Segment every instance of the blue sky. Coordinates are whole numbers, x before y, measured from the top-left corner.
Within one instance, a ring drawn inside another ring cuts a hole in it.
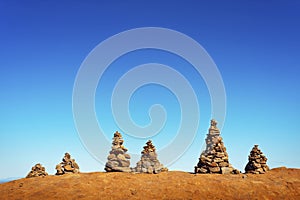
[[[166,1],[153,1],[145,3],[138,1],[118,2],[84,1],[42,1],[0,1],[0,63],[1,69],[0,78],[0,178],[25,176],[32,166],[39,162],[43,164],[49,173],[54,173],[55,164],[59,163],[65,152],[70,152],[78,162],[82,172],[103,171],[103,165],[93,158],[82,144],[77,133],[72,112],[72,99],[73,85],[80,66],[87,55],[102,41],[120,32],[139,27],[164,27],[184,33],[202,45],[214,60],[222,76],[226,91],[227,101],[227,113],[222,135],[229,154],[230,162],[237,168],[243,171],[249,152],[254,144],[259,144],[262,150],[269,159],[268,163],[270,167],[286,166],[299,168],[300,164],[298,142],[300,137],[298,129],[300,105],[299,62],[300,50],[300,3],[296,1],[274,1],[270,2],[252,1],[186,1],[182,2]],[[116,80],[125,71],[138,64],[153,62],[163,63],[173,67],[188,78],[197,95],[201,114],[199,128],[194,142],[183,156],[169,167],[172,170],[192,171],[198,160],[210,120],[210,97],[205,84],[201,77],[195,73],[190,65],[176,55],[156,50],[147,50],[126,55],[114,62],[104,75],[98,86],[96,96],[96,111],[99,122],[108,138],[118,129],[113,120],[109,104],[111,90]],[[161,134],[152,138],[158,149],[165,145],[171,140],[180,120],[178,101],[170,91],[156,85],[148,85],[139,89],[132,97],[130,104],[131,115],[134,121],[142,126],[150,122],[147,113],[150,105],[158,103],[164,105],[167,113],[171,113]],[[124,133],[125,145],[131,152],[139,152],[145,143],[144,139],[135,139]],[[106,155],[108,152],[98,152]],[[132,160],[131,165],[136,165]]]

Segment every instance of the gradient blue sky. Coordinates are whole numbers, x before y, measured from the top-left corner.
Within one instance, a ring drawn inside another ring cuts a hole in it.
[[[112,1],[108,2],[94,1],[13,1],[0,1],[0,70],[0,178],[13,177],[24,177],[33,165],[38,162],[42,163],[50,174],[54,173],[55,164],[59,163],[65,152],[69,152],[78,162],[83,172],[103,171],[103,165],[95,160],[84,148],[77,134],[72,113],[72,98],[73,84],[78,70],[82,62],[91,50],[102,41],[115,34],[129,29],[149,26],[170,28],[181,32],[191,37],[201,44],[214,60],[219,69],[224,81],[227,97],[227,114],[222,134],[232,165],[243,171],[249,152],[254,144],[259,144],[262,150],[269,159],[268,163],[270,167],[286,166],[300,168],[299,130],[300,92],[299,76],[300,68],[300,3],[296,1],[274,1],[270,2],[252,1],[186,1],[182,2],[162,1]],[[200,105],[201,116],[199,130],[194,142],[190,148],[179,160],[169,167],[172,170],[192,171],[198,159],[210,121],[210,97],[203,80],[198,76],[178,57],[162,52],[150,50],[129,55],[116,61],[99,86],[96,96],[96,109],[100,111],[102,98],[107,103],[109,99],[104,98],[102,90],[110,92],[113,82],[111,78],[120,72],[117,65],[139,64],[146,62],[161,62],[172,66],[187,76],[196,92]],[[148,124],[147,109],[154,103],[162,103],[168,112],[176,113],[169,116],[164,132],[154,143],[159,148],[168,142],[178,124],[178,102],[168,90],[154,85],[144,87],[135,93],[130,105],[138,108],[139,112],[132,112],[133,119],[140,124]],[[108,108],[105,113],[96,112],[106,134],[109,139],[116,128]],[[124,134],[125,146],[133,151],[140,151],[146,140],[135,140]]]

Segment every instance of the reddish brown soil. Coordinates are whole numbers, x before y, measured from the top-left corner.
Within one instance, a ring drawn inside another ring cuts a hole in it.
[[[300,200],[300,169],[276,168],[263,175],[228,175],[192,174],[184,172],[171,171],[159,174],[140,174],[118,173],[106,173],[102,172],[86,173],[71,175],[39,177],[36,178],[22,179],[2,184],[0,184],[0,199],[92,199],[296,199]]]

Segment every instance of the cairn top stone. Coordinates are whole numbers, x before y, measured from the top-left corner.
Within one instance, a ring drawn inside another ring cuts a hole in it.
[[[220,131],[217,126],[217,121],[213,119],[210,121],[210,125],[209,132],[208,134],[212,135],[216,135],[220,134]]]
[[[122,138],[122,136],[120,132],[116,131],[114,134],[114,138],[117,137]]]
[[[113,140],[112,143],[114,149],[116,149],[120,148],[126,152],[127,150],[123,145],[124,141],[120,132],[116,131],[114,134]]]
[[[62,160],[64,162],[69,162],[71,159],[71,155],[70,154],[66,152],[65,155]]]

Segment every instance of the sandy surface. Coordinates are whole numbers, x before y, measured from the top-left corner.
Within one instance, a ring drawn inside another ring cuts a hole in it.
[[[0,184],[0,199],[83,199],[296,199],[300,200],[300,169],[276,168],[263,175],[229,175],[193,174],[185,172],[174,171],[157,174],[145,174],[111,173],[100,172],[90,173],[84,173],[72,175],[52,176],[22,179],[6,183]]]

